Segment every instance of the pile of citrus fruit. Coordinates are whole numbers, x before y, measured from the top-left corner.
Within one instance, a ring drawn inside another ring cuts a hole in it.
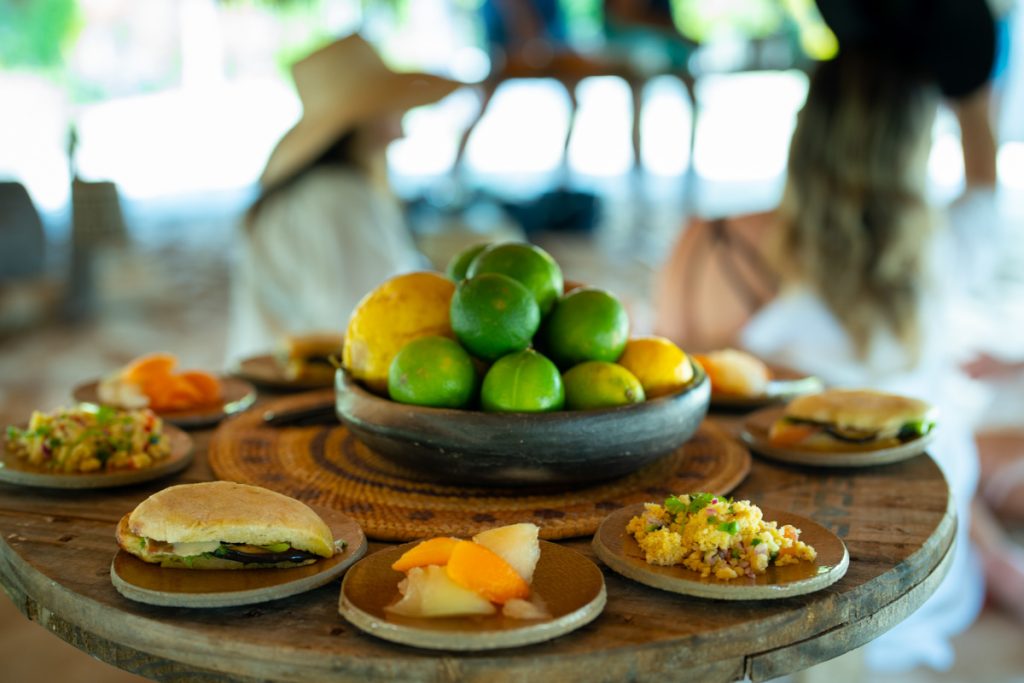
[[[635,403],[680,391],[694,378],[691,363],[684,352],[667,339],[656,337],[630,338],[628,313],[615,295],[602,289],[578,286],[565,293],[561,268],[547,252],[529,243],[510,242],[469,247],[454,258],[445,273],[419,272],[391,278],[366,295],[351,315],[343,349],[343,365],[350,374],[374,392],[403,403],[438,407],[477,408],[494,412],[534,412],[607,408]]]

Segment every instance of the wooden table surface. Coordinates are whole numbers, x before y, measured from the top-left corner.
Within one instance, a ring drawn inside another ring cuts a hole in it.
[[[870,641],[911,613],[934,591],[949,567],[956,520],[948,488],[937,466],[925,455],[897,465],[865,469],[821,470],[776,464],[755,458],[750,477],[734,492],[737,497],[811,517],[845,539],[852,560],[846,576],[830,588],[808,596],[758,603],[723,603],[665,593],[631,582],[605,569],[609,603],[601,616],[585,628],[542,645],[473,654],[430,652],[390,644],[357,631],[337,614],[338,582],[299,596],[247,607],[204,610],[153,607],[128,601],[115,591],[109,579],[116,521],[145,497],[166,485],[212,479],[204,452],[211,432],[196,432],[197,458],[183,474],[160,482],[107,491],[55,491],[0,485],[0,581],[21,612],[73,645],[115,666],[161,681],[251,681],[529,681],[546,680],[629,681],[770,679],[830,659]],[[569,541],[564,544],[593,558],[588,538]]]

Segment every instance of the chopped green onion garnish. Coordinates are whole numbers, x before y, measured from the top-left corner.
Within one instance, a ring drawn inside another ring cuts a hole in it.
[[[96,410],[96,420],[99,425],[104,425],[110,422],[116,414],[116,410],[109,406],[103,405]]]
[[[709,505],[715,496],[710,493],[699,493],[691,496],[691,501],[688,508],[688,512],[691,514],[695,514]]]
[[[687,508],[687,506],[675,496],[670,496],[665,501],[664,506],[668,512],[675,515],[685,512]]]
[[[738,533],[738,522],[734,521],[729,521],[731,522],[724,523],[718,526],[718,530],[728,533],[731,535]]]

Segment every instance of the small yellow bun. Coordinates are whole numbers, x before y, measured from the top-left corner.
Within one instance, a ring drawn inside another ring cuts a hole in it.
[[[617,362],[631,372],[640,382],[648,399],[675,393],[684,388],[693,378],[693,368],[685,352],[668,339],[658,336],[647,336],[630,339],[627,343],[624,351]]]
[[[723,349],[703,354],[694,354],[694,358],[699,362],[708,374],[714,393],[742,396],[760,396],[766,393],[771,374],[764,362],[749,353],[734,349]]]

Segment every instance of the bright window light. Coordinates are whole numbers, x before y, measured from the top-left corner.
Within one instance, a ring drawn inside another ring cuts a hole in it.
[[[644,166],[650,172],[657,175],[676,176],[684,173],[690,161],[690,131],[692,124],[692,107],[683,85],[676,77],[662,76],[650,80],[645,91],[641,123],[641,147]]]
[[[725,181],[768,180],[785,171],[789,140],[795,123],[795,117],[806,96],[807,80],[805,75],[796,71],[766,72],[706,76],[697,85],[698,111],[698,125],[694,162],[697,173],[706,180]]]
[[[479,82],[486,78],[490,71],[490,60],[486,52],[478,47],[466,46],[457,50],[454,55],[450,67],[451,75],[454,79],[469,83]]]
[[[940,192],[944,187],[947,191],[957,189],[962,185],[964,178],[964,169],[960,139],[956,133],[946,131],[939,134],[934,138],[928,162],[928,176],[929,184],[933,186],[933,191]]]
[[[496,174],[551,173],[558,169],[562,161],[564,141],[568,125],[569,100],[562,86],[553,80],[544,79],[528,80],[508,81],[498,88],[487,113],[477,126],[469,141],[466,152],[466,168],[476,173]]]
[[[86,180],[113,180],[127,197],[141,198],[244,187],[257,181],[267,158],[280,137],[300,117],[301,107],[292,90],[280,81],[238,81],[213,88],[183,89],[110,101],[83,109],[79,117],[79,171]]]
[[[628,173],[634,164],[631,139],[632,117],[632,97],[629,87],[624,80],[616,77],[595,77],[586,79],[579,84],[577,91],[579,107],[568,153],[570,167],[573,171],[587,175],[612,176]]]
[[[65,97],[58,88],[40,79],[8,72],[0,72],[0,92],[4,103],[0,108],[0,178],[17,180],[26,187],[38,209],[48,211],[58,210],[67,202],[70,192],[67,155],[68,117],[69,106]]]
[[[463,89],[456,92],[435,105],[412,110],[402,119],[405,137],[392,143],[388,149],[388,161],[390,172],[400,176],[431,176],[449,172],[454,162],[458,144],[463,131],[479,108],[477,96],[470,90]]]
[[[999,182],[1009,188],[1024,189],[1024,142],[1007,142],[1000,147],[997,159],[997,166]]]

